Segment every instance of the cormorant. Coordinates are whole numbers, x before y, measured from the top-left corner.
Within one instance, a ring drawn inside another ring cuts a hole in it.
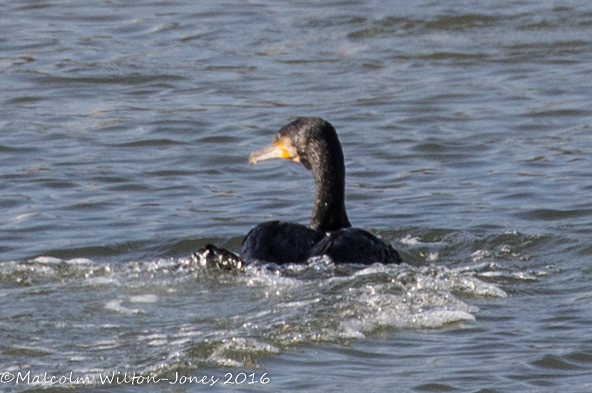
[[[249,162],[252,166],[261,161],[280,158],[300,163],[311,171],[315,180],[316,192],[313,210],[309,226],[281,221],[272,221],[259,224],[249,232],[243,240],[241,258],[248,263],[256,260],[280,264],[305,262],[311,257],[327,255],[336,263],[353,263],[370,264],[375,262],[390,263],[400,263],[402,259],[396,250],[389,245],[368,232],[357,228],[351,228],[344,203],[345,181],[345,167],[342,149],[335,129],[329,122],[317,117],[301,117],[281,128],[270,146],[250,153]]]

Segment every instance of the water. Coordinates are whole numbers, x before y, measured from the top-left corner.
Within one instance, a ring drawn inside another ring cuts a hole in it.
[[[4,391],[148,391],[242,390],[246,391],[491,392],[589,392],[592,388],[591,280],[591,190],[592,6],[586,1],[420,2],[274,2],[100,1],[5,1],[0,6],[0,286],[0,369]],[[353,225],[372,230],[396,246],[407,263],[401,266],[341,267],[319,259],[310,266],[252,267],[240,274],[176,268],[193,251],[210,242],[238,252],[243,235],[257,223],[274,218],[307,223],[315,190],[311,175],[299,165],[275,161],[248,167],[248,153],[268,143],[281,126],[301,115],[326,117],[337,128],[346,155],[348,212]],[[102,383],[99,378],[133,376],[159,378],[160,382],[131,379]],[[86,386],[62,378],[71,377],[95,379]],[[29,372],[29,382],[8,379]]]

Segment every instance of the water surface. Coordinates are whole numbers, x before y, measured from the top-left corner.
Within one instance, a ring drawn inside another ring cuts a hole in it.
[[[165,379],[159,383],[53,384],[56,391],[196,391],[227,388],[250,391],[553,392],[588,392],[592,388],[591,279],[592,187],[591,174],[592,6],[585,1],[419,2],[350,1],[238,2],[202,4],[186,1],[84,1],[7,1],[0,5],[0,236],[0,373],[85,377],[125,372]],[[238,274],[176,268],[191,252],[210,242],[238,252],[243,235],[257,223],[275,218],[307,223],[313,202],[314,182],[304,167],[286,162],[267,162],[249,168],[248,153],[268,143],[277,130],[297,116],[322,116],[337,128],[346,157],[348,214],[354,226],[369,229],[394,245],[408,263],[398,266],[342,267],[325,260],[281,270],[256,265]],[[196,383],[170,383],[177,375],[221,378],[212,388]],[[5,391],[46,391],[47,384],[11,383],[2,385]],[[222,385],[228,372],[236,385]]]

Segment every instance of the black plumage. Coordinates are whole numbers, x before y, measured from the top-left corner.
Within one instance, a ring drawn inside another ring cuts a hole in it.
[[[352,228],[345,207],[345,169],[343,153],[336,131],[330,123],[318,117],[301,117],[281,128],[272,144],[251,154],[249,160],[251,165],[266,160],[280,158],[300,163],[312,172],[316,188],[314,205],[309,227],[299,224],[280,221],[272,221],[259,224],[249,232],[243,241],[241,257],[247,262],[256,260],[281,264],[290,262],[301,263],[315,256],[328,255],[335,263],[357,263],[368,264],[376,262],[389,263],[401,263],[401,257],[392,247],[368,232],[357,228]]]
[[[289,222],[277,221],[270,221],[258,225],[251,230],[243,240],[241,256],[246,261],[251,261],[256,260],[270,262],[274,262],[279,264],[293,262],[302,262],[306,260],[311,249],[317,243],[324,237],[323,233],[312,229],[303,225]]]

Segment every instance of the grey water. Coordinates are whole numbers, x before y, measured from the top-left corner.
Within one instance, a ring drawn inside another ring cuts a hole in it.
[[[462,1],[245,1],[9,0],[0,2],[0,386],[4,392],[120,391],[133,392],[261,391],[278,392],[592,392],[592,164],[592,3],[582,0]],[[405,265],[337,266],[322,258],[304,266],[252,266],[240,273],[178,267],[192,252],[210,242],[238,253],[243,236],[258,222],[277,219],[308,223],[315,187],[309,171],[297,164],[275,161],[248,167],[248,153],[269,143],[277,130],[297,116],[321,116],[335,125],[343,145],[347,172],[346,202],[351,223],[381,236],[402,253]]]

